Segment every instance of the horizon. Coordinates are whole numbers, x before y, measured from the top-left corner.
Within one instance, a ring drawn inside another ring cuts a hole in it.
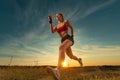
[[[3,66],[8,67],[49,67],[47,66],[54,67],[58,67],[54,65],[0,65],[0,67],[5,67]],[[75,67],[79,68],[88,67],[120,67],[120,65],[90,65],[88,66],[89,65],[81,67],[79,66],[71,66],[61,67],[64,68],[68,68]]]
[[[118,0],[99,0],[101,1],[95,0],[90,1],[88,0],[81,0],[77,1],[69,0],[50,0],[52,1],[44,0],[10,0],[6,1],[4,0],[0,0],[0,65],[4,65],[2,64],[9,65],[7,64],[18,65],[57,65],[60,41],[59,35],[57,33],[53,34],[50,33],[48,19],[48,15],[51,14],[53,19],[53,25],[56,25],[57,23],[55,19],[55,14],[59,12],[61,12],[63,15],[65,19],[69,20],[74,29],[74,39],[75,43],[72,47],[71,46],[73,54],[83,59],[84,66],[95,65],[120,65],[120,11],[120,1]],[[73,60],[69,59],[67,55],[66,54],[66,59],[65,59],[70,66],[79,66],[79,63]]]

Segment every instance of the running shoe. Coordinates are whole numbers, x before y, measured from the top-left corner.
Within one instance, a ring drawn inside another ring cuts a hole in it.
[[[79,61],[78,61],[82,68],[83,65],[82,58],[79,58]]]
[[[47,72],[51,74],[55,80],[60,80],[60,73],[58,69],[57,68],[47,67],[46,70],[47,68]]]

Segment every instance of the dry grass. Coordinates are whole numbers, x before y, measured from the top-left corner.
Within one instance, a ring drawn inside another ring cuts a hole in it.
[[[76,68],[78,67],[74,68],[63,68],[61,71],[61,80],[120,80],[120,66],[111,66],[113,67],[109,66],[103,66],[101,67],[90,67]],[[38,67],[22,66],[15,66],[11,67],[1,66],[0,69],[0,80],[53,80],[53,79],[46,71],[45,67]]]

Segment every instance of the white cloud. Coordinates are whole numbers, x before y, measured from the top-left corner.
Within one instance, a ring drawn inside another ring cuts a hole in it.
[[[93,56],[97,56],[98,57],[100,55],[116,55],[120,56],[119,52],[120,54],[120,46],[108,46],[102,47],[98,45],[85,45],[79,48],[80,47],[73,47],[73,49],[76,53],[80,55],[83,54],[81,55],[85,55],[90,56],[88,55]],[[80,53],[81,53],[81,54],[80,54]]]
[[[77,2],[79,3],[74,6],[75,7],[69,8],[65,8],[64,11],[61,12],[64,12],[64,14],[66,18],[67,19],[73,22],[73,23],[80,19],[82,19],[88,16],[89,15],[90,15],[99,10],[112,4],[117,0],[108,0],[106,1],[105,2],[98,5],[86,6],[86,4],[82,2]]]
[[[97,10],[101,10],[100,9],[110,5],[114,3],[116,0],[109,0],[104,3],[96,6],[92,6],[87,9],[81,17],[85,17],[97,11]]]

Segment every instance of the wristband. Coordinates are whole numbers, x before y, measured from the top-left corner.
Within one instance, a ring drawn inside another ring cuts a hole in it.
[[[51,16],[48,16],[49,20],[49,23],[52,23],[52,19]]]

